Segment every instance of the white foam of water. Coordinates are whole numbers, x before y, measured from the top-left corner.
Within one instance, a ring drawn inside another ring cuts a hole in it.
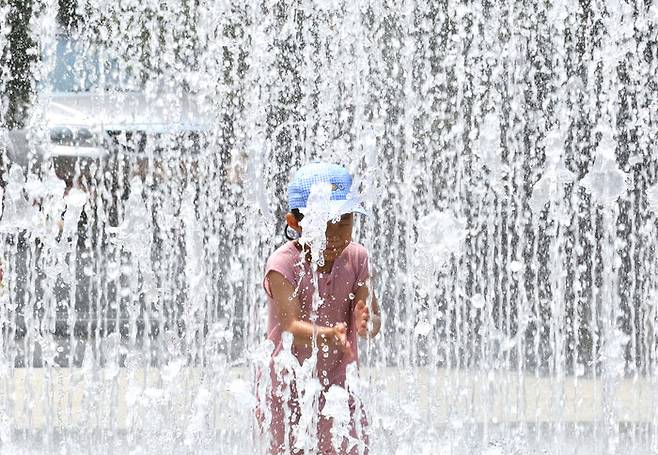
[[[67,236],[73,235],[77,230],[78,223],[84,206],[88,199],[87,193],[80,189],[76,188],[72,188],[64,198],[66,205],[66,212],[64,216],[64,235]]]
[[[325,403],[320,412],[327,418],[333,419],[331,431],[332,437],[332,442],[335,449],[339,450],[342,445],[344,440],[349,438],[350,411],[349,406],[349,395],[346,389],[338,385],[332,385],[325,394]]]
[[[420,320],[416,325],[414,329],[414,332],[416,335],[425,337],[426,336],[430,333],[432,329],[432,325],[429,322],[425,320]]]
[[[32,225],[33,217],[33,208],[24,195],[25,181],[22,168],[18,165],[14,165],[10,168],[4,195],[4,209],[0,223],[0,232],[11,233],[25,229],[29,229]]]
[[[445,267],[453,256],[459,256],[463,250],[463,246],[466,235],[466,225],[464,221],[456,217],[451,212],[433,211],[419,218],[417,224],[418,235],[414,249],[414,267],[415,273],[427,280],[427,286],[434,286],[430,278]]]
[[[326,246],[326,227],[327,223],[336,217],[330,204],[332,188],[330,183],[319,182],[313,185],[310,190],[304,215],[304,217],[300,223],[302,230],[302,234],[299,241],[302,245],[310,245],[312,256],[314,262],[322,261],[322,252]]]
[[[477,293],[471,296],[471,303],[475,309],[481,309],[485,307],[486,303],[486,301],[484,297],[481,293]]]
[[[594,164],[587,174],[583,178],[580,183],[591,195],[595,202],[608,207],[616,202],[619,197],[627,192],[629,175],[619,169],[616,159],[616,143],[613,136],[613,128],[602,126],[598,128],[601,132],[601,138],[597,147],[597,153]]]
[[[658,214],[658,184],[655,184],[647,189],[647,201],[650,209],[654,214]]]
[[[496,112],[489,112],[484,117],[481,124],[476,148],[475,152],[480,159],[481,164],[489,171],[489,184],[494,188],[498,189],[501,184],[505,168],[501,158],[501,150],[500,148],[501,134],[498,116]]]
[[[591,195],[596,202],[604,206],[609,206],[617,201],[619,197],[625,194],[628,186],[627,181],[628,175],[620,170],[615,159],[608,157],[606,151],[598,155],[592,168],[581,181],[580,183]]]
[[[515,273],[517,273],[523,270],[524,266],[524,265],[522,262],[518,261],[515,260],[515,261],[510,262],[510,270]]]

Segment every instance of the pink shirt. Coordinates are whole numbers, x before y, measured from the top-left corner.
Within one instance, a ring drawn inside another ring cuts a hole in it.
[[[358,361],[357,342],[357,335],[352,326],[352,315],[355,304],[354,298],[357,288],[364,284],[369,275],[367,250],[362,245],[351,242],[335,260],[331,272],[318,274],[319,295],[324,301],[317,310],[317,325],[331,327],[340,321],[348,325],[348,338]],[[276,250],[268,260],[265,269],[264,287],[268,297],[269,312],[268,325],[268,337],[275,345],[274,356],[282,349],[281,338],[282,331],[273,306],[275,303],[270,290],[267,276],[270,271],[276,271],[286,278],[297,290],[301,308],[301,320],[310,321],[314,288],[311,277],[311,264],[303,258],[295,242],[287,242]],[[323,385],[328,386],[334,384],[344,385],[347,362],[343,358],[343,353],[339,350],[330,349],[326,358],[321,351],[318,356],[317,371],[321,381],[326,377]],[[302,362],[311,355],[311,344],[307,346],[293,346],[293,354]]]

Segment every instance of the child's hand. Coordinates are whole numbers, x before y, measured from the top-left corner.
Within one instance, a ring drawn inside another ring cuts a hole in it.
[[[370,318],[369,310],[367,306],[363,300],[359,300],[356,305],[354,311],[354,315],[355,327],[357,332],[359,336],[364,337],[368,335],[368,322]]]
[[[333,327],[334,335],[334,342],[337,347],[341,350],[347,359],[348,362],[354,358],[351,345],[347,338],[347,326],[343,323],[338,323]]]

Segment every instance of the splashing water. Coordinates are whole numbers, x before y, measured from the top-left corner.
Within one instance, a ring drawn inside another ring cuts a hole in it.
[[[300,365],[289,346],[278,356],[279,372],[289,371],[305,391],[294,444],[311,452],[321,412],[335,420],[334,445],[345,440],[345,392],[363,402],[369,430],[369,453],[655,453],[658,449],[656,324],[658,211],[658,86],[658,5],[654,2],[487,2],[279,1],[121,2],[36,0],[22,10],[16,1],[0,5],[0,261],[3,279],[0,289],[0,451],[10,453],[267,453],[270,418],[264,401],[272,386],[267,374],[274,346],[263,341],[268,321],[261,276],[266,258],[280,243],[289,171],[316,159],[345,165],[354,176],[353,188],[373,215],[355,222],[354,240],[366,246],[384,321],[381,335],[360,347],[360,365],[350,367],[345,390],[334,388],[324,409],[317,404],[320,387],[311,359]],[[302,226],[314,260],[321,259],[328,212],[328,189],[318,186]]]
[[[466,236],[465,223],[449,213],[436,211],[419,218],[417,223],[418,237],[415,247],[415,263],[414,270],[426,280],[433,287],[433,277],[448,265],[453,256],[459,256],[463,251],[463,244]]]
[[[546,136],[544,144],[546,149],[546,167],[542,176],[534,185],[532,194],[529,203],[534,213],[538,216],[548,202],[559,203],[568,195],[565,186],[573,182],[575,178],[574,174],[565,166],[561,158],[563,154],[564,144],[564,133],[558,129],[549,132]]]
[[[647,201],[651,210],[655,213],[658,213],[658,184],[654,184],[653,186],[647,189]]]
[[[302,228],[302,235],[299,240],[300,244],[310,246],[312,263],[322,266],[324,263],[322,252],[326,249],[326,227],[328,222],[340,216],[332,212],[332,207],[330,203],[332,189],[330,183],[316,183],[311,187],[308,198],[306,211],[300,224]]]
[[[582,180],[581,184],[592,196],[596,202],[604,205],[609,206],[615,203],[619,197],[627,191],[627,174],[623,172],[618,168],[615,157],[614,148],[614,143],[609,134],[605,134],[599,145],[599,152],[592,168]]]
[[[332,434],[332,442],[333,446],[337,451],[343,445],[343,441],[349,438],[349,431],[350,413],[348,400],[349,396],[347,390],[337,385],[332,385],[325,395],[326,400],[323,408],[321,412],[325,417],[333,419],[333,425],[331,430]]]

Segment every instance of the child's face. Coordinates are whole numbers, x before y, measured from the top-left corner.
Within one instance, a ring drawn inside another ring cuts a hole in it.
[[[327,243],[324,252],[325,261],[333,261],[338,257],[352,240],[353,216],[352,212],[341,216],[340,220],[336,222],[332,221],[327,223],[326,236]]]

